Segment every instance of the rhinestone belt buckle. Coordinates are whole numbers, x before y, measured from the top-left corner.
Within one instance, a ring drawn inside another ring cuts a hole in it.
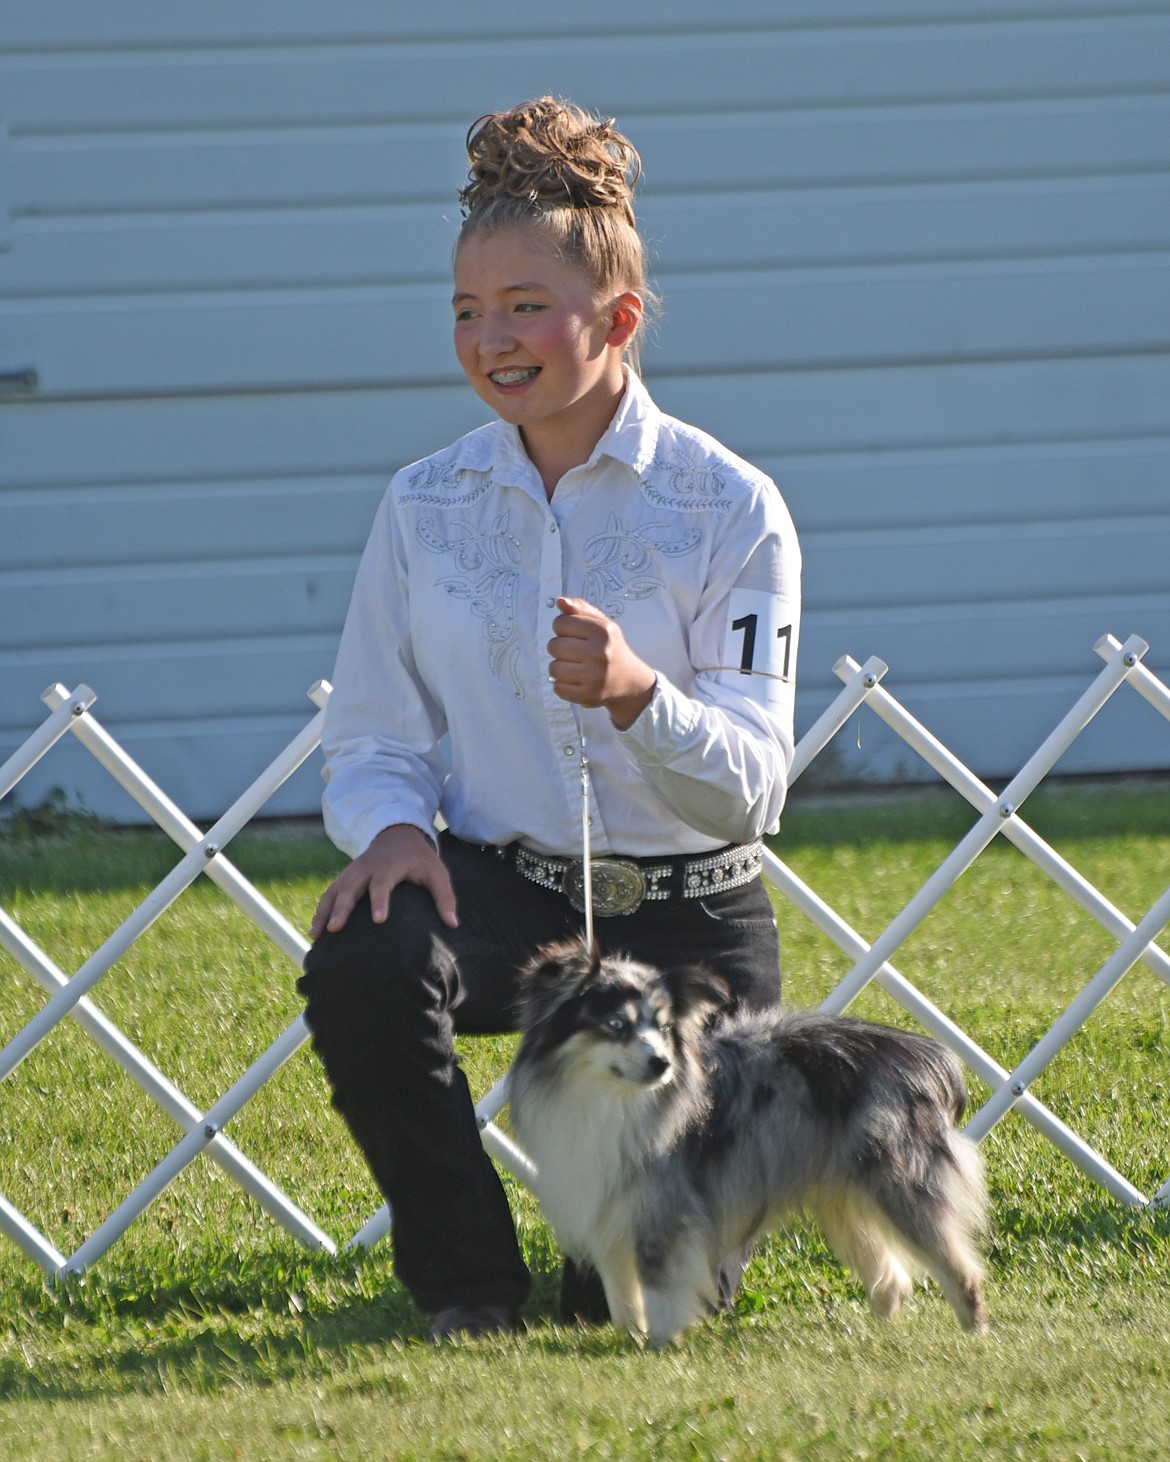
[[[607,859],[594,859],[592,863],[592,889],[594,914],[607,917],[633,914],[642,903],[646,893],[646,881],[638,865],[623,860]],[[563,891],[574,908],[580,912],[586,911],[584,860],[573,860],[564,871]]]

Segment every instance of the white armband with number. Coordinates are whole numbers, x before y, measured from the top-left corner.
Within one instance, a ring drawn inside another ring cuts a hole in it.
[[[782,706],[791,702],[793,672],[795,668],[796,632],[786,602],[779,596],[760,590],[733,588],[728,599],[728,613],[719,678],[723,684],[733,685],[749,698],[765,706]]]

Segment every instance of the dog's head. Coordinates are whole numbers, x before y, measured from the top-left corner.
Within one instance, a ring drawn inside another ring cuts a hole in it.
[[[662,971],[624,956],[601,956],[596,944],[591,950],[580,940],[543,948],[521,973],[519,1006],[525,1059],[538,1059],[538,1053],[582,1056],[611,1076],[643,1087],[663,1085],[673,1078],[679,1063],[709,1016],[730,1003],[729,987],[721,977],[699,966]]]

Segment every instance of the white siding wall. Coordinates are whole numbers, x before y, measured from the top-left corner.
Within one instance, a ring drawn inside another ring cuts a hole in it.
[[[482,419],[483,406],[461,385],[449,345],[448,265],[466,124],[479,113],[548,89],[616,114],[644,154],[643,216],[667,310],[645,371],[663,407],[708,428],[777,477],[803,535],[807,603],[799,716],[806,725],[836,689],[829,666],[843,652],[890,660],[894,689],[962,756],[988,776],[1014,771],[1097,668],[1091,645],[1102,632],[1144,634],[1164,675],[1170,658],[1170,7],[1046,0],[728,0],[714,13],[706,0],[394,7],[381,0],[266,5],[0,0],[0,377],[0,637],[0,759],[40,720],[39,693],[50,680],[93,683],[100,715],[193,815],[218,812],[305,718],[307,685],[329,672],[358,551],[388,473]],[[1110,709],[1066,763],[1076,771],[1170,767],[1170,732],[1135,696],[1132,716]],[[26,801],[62,782],[103,813],[128,811],[78,753],[55,753],[27,784]],[[876,728],[842,755],[842,771],[897,775],[900,758]],[[317,805],[315,773],[300,775],[278,805],[289,812]]]

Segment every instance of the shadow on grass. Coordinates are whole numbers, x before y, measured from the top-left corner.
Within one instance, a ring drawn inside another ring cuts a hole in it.
[[[1019,1205],[998,1205],[993,1212],[992,1267],[1007,1271],[1019,1266],[1032,1266],[1059,1257],[1062,1261],[1073,1255],[1109,1263],[1116,1270],[1116,1261],[1141,1263],[1164,1254],[1170,1237],[1170,1209],[1130,1209],[1103,1197],[1054,1214]]]
[[[150,1265],[121,1267],[107,1274],[49,1284],[32,1278],[8,1290],[4,1309],[19,1316],[9,1335],[26,1325],[38,1331],[36,1363],[27,1363],[16,1346],[0,1357],[0,1401],[73,1401],[121,1394],[156,1395],[178,1387],[205,1395],[242,1384],[261,1387],[313,1375],[335,1375],[341,1357],[357,1362],[392,1345],[429,1348],[425,1338],[426,1319],[381,1258],[349,1253],[333,1257],[315,1256],[288,1263],[282,1253],[164,1282]],[[555,1319],[560,1276],[558,1260],[549,1268],[533,1268],[533,1292],[525,1311],[525,1320],[538,1325]],[[59,1333],[58,1356],[46,1356],[45,1334]]]
[[[219,1269],[162,1281],[148,1265],[123,1267],[96,1281],[70,1281],[53,1288],[30,1279],[7,1297],[6,1309],[39,1332],[61,1331],[60,1354],[23,1364],[14,1346],[0,1362],[0,1401],[76,1400],[120,1394],[159,1395],[178,1387],[204,1396],[242,1385],[262,1387],[309,1377],[338,1376],[342,1358],[360,1370],[365,1356],[377,1357],[389,1347],[425,1347],[425,1319],[390,1272],[386,1259],[364,1254],[289,1258],[281,1253],[228,1264]],[[1066,1274],[1096,1269],[1116,1282],[1163,1254],[1170,1236],[1170,1211],[1127,1210],[1103,1198],[1054,1215],[1039,1215],[1023,1207],[1001,1207],[995,1215],[991,1283],[1024,1269]],[[541,1352],[581,1356],[608,1354],[626,1342],[607,1328],[557,1327],[560,1262],[552,1252],[531,1256],[534,1285],[524,1318],[539,1329]],[[757,1312],[769,1294],[784,1307],[845,1303],[849,1284],[830,1255],[815,1247],[742,1293],[736,1311]]]

